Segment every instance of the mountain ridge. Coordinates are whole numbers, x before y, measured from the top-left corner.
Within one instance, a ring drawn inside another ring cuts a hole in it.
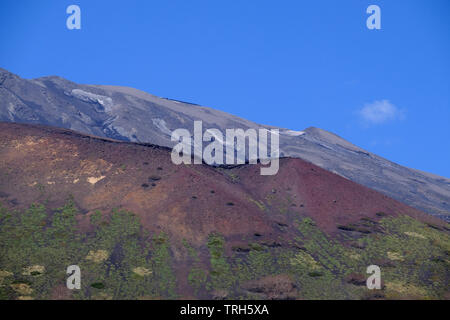
[[[223,132],[226,128],[276,128],[271,126],[261,125],[211,108],[158,97],[137,89],[126,87],[103,85],[80,85],[57,76],[45,77],[26,80],[3,69],[0,73],[0,121],[31,123],[39,123],[66,128],[85,133],[127,141],[146,142],[169,147],[175,145],[170,139],[170,131],[179,128],[185,128],[193,133],[193,121],[202,120],[205,128],[217,128]],[[318,128],[311,127],[301,131],[294,131],[280,127],[280,155],[300,158],[415,207],[450,222],[450,179],[408,168],[399,165],[356,146],[335,134]]]

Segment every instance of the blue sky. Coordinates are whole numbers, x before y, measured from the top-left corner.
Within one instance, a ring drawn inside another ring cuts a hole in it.
[[[0,66],[26,78],[48,75],[58,75],[79,83],[124,85],[134,87],[160,96],[198,103],[229,112],[257,122],[298,130],[313,126],[329,130],[370,151],[403,165],[449,177],[450,171],[450,0],[390,1],[373,0],[265,1],[261,0],[235,1],[211,0],[150,1],[2,0],[0,6]],[[66,25],[66,7],[75,3],[81,7],[81,30],[67,30]],[[366,26],[366,9],[371,3],[381,7],[381,30],[369,30]]]

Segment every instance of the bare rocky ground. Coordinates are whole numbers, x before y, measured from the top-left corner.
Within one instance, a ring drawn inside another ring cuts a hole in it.
[[[202,119],[204,128],[217,128],[223,131],[227,128],[273,128],[251,122],[221,111],[189,103],[162,98],[134,89],[125,87],[94,85],[80,85],[56,76],[27,80],[0,68],[0,121],[41,124],[70,129],[89,134],[127,141],[150,143],[163,146],[173,146],[170,137],[171,131],[178,128],[186,128],[193,133],[193,121]],[[303,159],[353,181],[366,186],[423,211],[448,221],[450,212],[450,179],[404,167],[389,161],[356,146],[334,134],[318,128],[309,128],[302,131],[296,131],[280,128],[281,155]]]

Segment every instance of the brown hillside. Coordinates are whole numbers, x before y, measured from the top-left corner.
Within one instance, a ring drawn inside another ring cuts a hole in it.
[[[169,149],[157,146],[123,142],[90,136],[63,129],[32,125],[0,123],[0,202],[12,209],[23,209],[35,202],[45,203],[48,208],[55,208],[63,205],[71,197],[82,214],[77,217],[80,230],[90,232],[92,225],[89,218],[96,210],[108,215],[115,208],[126,209],[136,214],[145,228],[153,234],[163,231],[170,237],[170,249],[177,281],[177,291],[183,298],[204,297],[210,298],[219,293],[204,293],[194,294],[188,283],[190,261],[183,246],[186,241],[199,252],[200,265],[207,271],[210,267],[210,253],[206,244],[210,234],[222,234],[226,241],[225,249],[227,256],[249,252],[252,242],[269,250],[280,248],[294,252],[305,250],[298,243],[299,232],[297,222],[306,217],[312,218],[320,229],[333,238],[342,239],[343,235],[349,236],[348,225],[357,229],[357,233],[384,233],[380,228],[371,230],[360,226],[361,221],[379,221],[382,215],[408,215],[425,222],[432,222],[437,229],[443,222],[377,192],[357,184],[300,159],[285,158],[280,160],[280,170],[276,176],[261,176],[259,165],[247,165],[231,168],[216,168],[205,165],[175,165],[171,162]],[[261,279],[266,298],[274,295],[270,288],[273,281],[287,288],[279,297],[297,296],[296,291],[283,275]],[[245,283],[240,290],[248,290]]]
[[[113,208],[123,208],[138,214],[143,224],[150,230],[162,230],[168,232],[172,237],[200,243],[213,231],[220,232],[231,239],[253,234],[275,238],[288,236],[291,225],[288,212],[313,218],[323,230],[330,234],[338,232],[337,226],[357,222],[363,217],[377,218],[376,212],[385,212],[391,214],[407,214],[425,221],[432,218],[408,206],[370,189],[357,184],[300,159],[281,158],[279,173],[274,176],[260,176],[258,165],[246,165],[230,169],[216,168],[204,165],[175,165],[171,162],[169,149],[157,146],[122,142],[79,134],[68,130],[40,126],[5,123],[0,123],[0,199],[10,206],[21,208],[37,201],[46,201],[50,205],[61,205],[69,196],[73,196],[80,209],[88,215],[96,210],[107,211]],[[288,225],[287,229],[279,226]]]

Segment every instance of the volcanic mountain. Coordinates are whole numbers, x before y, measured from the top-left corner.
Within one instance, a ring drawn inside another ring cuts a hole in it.
[[[93,135],[128,141],[149,143],[171,147],[174,143],[170,141],[171,131],[178,128],[185,128],[192,132],[195,119],[203,121],[204,128],[217,128],[223,131],[227,128],[271,128],[213,109],[189,103],[158,97],[132,88],[100,85],[80,85],[59,77],[52,76],[29,80],[22,78],[0,68],[0,121],[40,124],[66,128]],[[318,128],[309,128],[302,131],[296,131],[280,128],[280,155],[303,159],[358,183],[373,189],[425,212],[448,220],[450,213],[450,179],[403,167],[356,146],[334,134]]]
[[[448,224],[380,193],[298,158],[281,158],[278,175],[260,176],[259,164],[227,167],[215,167],[204,165],[174,165],[171,161],[169,148],[148,144],[119,141],[46,126],[9,123],[0,123],[0,226],[0,296],[7,299],[54,298],[128,299],[183,298],[261,298],[265,299],[330,298],[448,298],[448,276],[450,242]],[[383,288],[375,292],[365,288],[366,267],[373,264],[381,266],[383,274]],[[82,268],[82,290],[71,291],[64,287],[66,267],[75,264]]]

